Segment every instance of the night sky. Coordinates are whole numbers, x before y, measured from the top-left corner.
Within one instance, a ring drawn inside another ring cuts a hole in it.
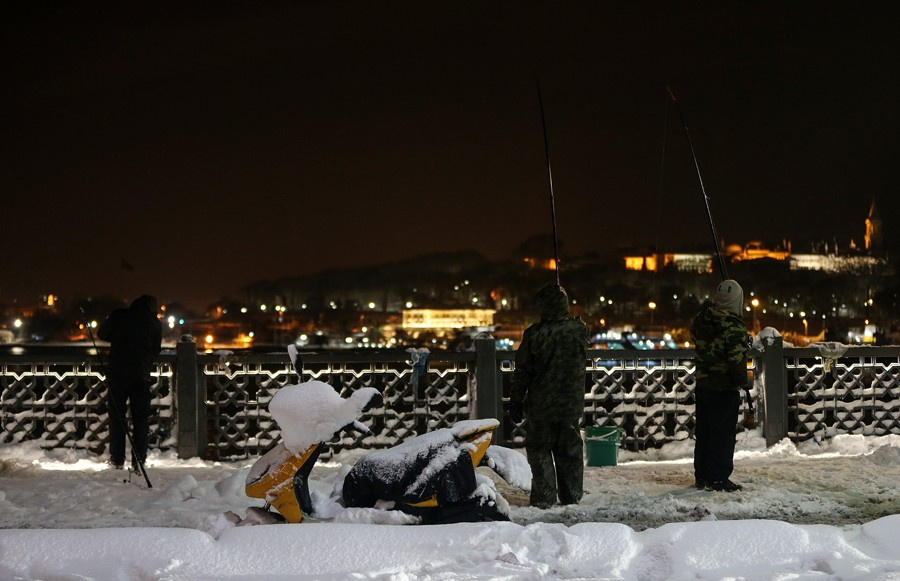
[[[135,296],[143,292],[201,307],[251,282],[402,259],[430,252],[474,249],[491,258],[505,257],[528,236],[552,232],[537,79],[543,95],[562,254],[645,245],[672,250],[712,244],[703,201],[680,120],[665,91],[671,86],[685,115],[720,235],[728,242],[820,239],[862,242],[863,223],[875,197],[891,247],[898,247],[897,159],[900,152],[900,43],[894,15],[883,3],[857,4],[851,12],[809,2],[702,3],[469,1],[434,2],[332,1],[258,3],[61,3],[3,7],[2,173],[3,231],[0,303],[35,304],[41,294]]]

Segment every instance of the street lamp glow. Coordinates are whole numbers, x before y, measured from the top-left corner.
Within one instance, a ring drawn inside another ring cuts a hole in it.
[[[14,322],[14,327],[19,328],[21,328],[23,324],[24,323],[20,320],[22,319],[16,319]]]

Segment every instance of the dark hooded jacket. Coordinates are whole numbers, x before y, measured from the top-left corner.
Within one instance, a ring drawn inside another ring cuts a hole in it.
[[[98,330],[98,338],[110,342],[110,349],[108,374],[113,377],[132,379],[149,379],[154,358],[161,350],[162,325],[157,316],[158,305],[155,298],[149,295],[143,295],[134,301],[129,308],[116,310],[103,322]]]
[[[526,329],[522,342],[516,353],[516,365],[512,380],[511,403],[522,405],[527,417],[549,419],[576,419],[583,414],[588,333],[586,325],[579,317],[568,317],[568,299],[565,291],[560,285],[552,284],[540,290],[536,296],[542,319]]]

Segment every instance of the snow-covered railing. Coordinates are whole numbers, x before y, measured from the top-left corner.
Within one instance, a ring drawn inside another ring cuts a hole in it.
[[[686,349],[646,350],[589,350],[585,391],[584,426],[615,426],[623,429],[622,445],[629,449],[638,450],[657,447],[672,441],[689,439],[693,433],[694,395],[693,363],[694,351]],[[511,378],[514,367],[514,352],[498,352],[498,358],[504,385],[504,399],[508,399]],[[507,442],[516,445],[524,444],[524,432],[522,427],[506,423],[504,435]],[[742,397],[741,416],[747,407],[747,401]],[[752,359],[751,372],[756,370],[756,360]]]
[[[797,348],[785,348],[783,357],[786,380],[787,436],[796,441],[812,439],[821,440],[840,434],[882,435],[900,434],[900,347],[846,347],[842,350],[832,351],[820,347]]]
[[[107,391],[100,365],[95,356],[80,353],[69,355],[44,354],[24,355],[0,355],[0,443],[32,441],[45,448],[61,448],[70,447],[103,452],[108,444],[108,408],[106,398]],[[174,356],[162,355],[157,360],[152,373],[150,432],[149,444],[153,448],[166,448],[173,444],[172,434],[174,422],[173,379]]]
[[[384,406],[365,413],[360,420],[372,429],[372,435],[360,438],[349,434],[327,445],[325,457],[347,447],[378,448],[392,446],[415,435],[451,425],[462,419],[496,417],[503,422],[494,437],[505,445],[522,446],[524,429],[509,422],[504,412],[514,365],[514,352],[497,350],[492,339],[478,340],[474,352],[383,351],[300,354],[300,376],[287,354],[199,354],[192,339],[179,342],[176,353],[159,356],[154,373],[151,447],[177,447],[179,455],[227,458],[259,456],[277,442],[281,434],[268,413],[268,403],[280,387],[314,379],[333,385],[344,398],[359,387],[374,387],[383,394]],[[804,348],[785,348],[778,337],[754,352],[751,368],[754,379],[753,400],[757,421],[769,444],[788,436],[795,441],[845,434],[900,434],[900,347],[851,347],[842,350],[833,345]],[[584,425],[623,427],[622,446],[636,451],[692,437],[694,405],[693,350],[603,350],[588,352]],[[104,452],[108,436],[106,392],[95,357],[79,355],[0,355],[0,443],[32,440],[47,448],[72,446]]]
[[[331,442],[323,453],[326,457],[339,449],[357,446],[376,448],[390,446],[422,433],[451,426],[460,420],[469,419],[469,381],[474,375],[475,352],[422,351],[418,366],[413,361],[413,354],[401,351],[369,351],[359,352],[301,353],[302,375],[298,376],[287,355],[230,355],[225,358],[213,355],[198,355],[202,381],[205,385],[208,433],[207,456],[214,457],[254,456],[264,452],[277,442],[281,432],[268,414],[268,403],[276,391],[284,385],[316,379],[336,387],[343,398],[360,387],[374,387],[382,393],[385,405],[362,414],[360,421],[371,429],[372,434],[363,438],[353,435],[345,435],[335,442]]]

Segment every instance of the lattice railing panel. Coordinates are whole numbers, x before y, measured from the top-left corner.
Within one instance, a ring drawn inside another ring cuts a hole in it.
[[[0,365],[0,443],[34,441],[44,448],[69,447],[103,453],[108,447],[108,418],[107,389],[100,366],[87,361],[39,361],[23,359],[15,362],[3,361]],[[174,412],[172,392],[173,376],[171,362],[164,361],[157,364],[152,374],[150,434],[149,445],[154,448],[166,449],[173,444],[171,436],[174,423]]]
[[[385,407],[373,409],[361,419],[374,433],[364,437],[346,435],[329,446],[326,456],[343,447],[386,447],[427,431],[449,426],[469,416],[469,388],[475,373],[475,353],[433,352],[427,366],[416,369],[403,353],[373,352],[360,361],[350,354],[315,354],[305,359],[302,380],[319,379],[336,387],[344,398],[359,387],[374,387],[384,394]],[[788,385],[788,434],[795,441],[841,433],[900,434],[900,348],[853,348],[826,372],[821,358],[811,349],[786,349],[784,359]],[[0,359],[0,443],[34,440],[44,447],[73,447],[105,452],[108,436],[106,392],[98,366],[87,356],[53,356],[37,362],[34,356],[7,356]],[[586,367],[583,425],[614,425],[624,428],[624,446],[639,450],[690,437],[693,430],[693,370],[690,350],[658,352],[613,351],[591,352]],[[286,356],[235,356],[224,365],[216,357],[201,356],[201,379],[206,391],[208,457],[244,457],[261,454],[279,440],[280,431],[268,414],[268,404],[276,390],[299,381]],[[163,355],[155,369],[151,421],[151,447],[174,446],[174,355]],[[514,352],[496,353],[504,398],[508,399]],[[522,445],[523,430],[506,421],[501,439],[513,445]]]
[[[333,386],[343,398],[364,386],[378,389],[384,399],[384,406],[367,411],[359,420],[373,431],[371,435],[343,434],[335,441],[329,443],[322,456],[326,457],[343,448],[363,446],[376,448],[392,446],[416,435],[443,428],[468,417],[467,382],[475,355],[448,361],[439,359],[429,362],[424,372],[416,375],[411,362],[390,354],[382,360],[354,361],[351,356],[339,355],[327,361],[326,356],[306,357],[303,364],[302,381],[318,380]],[[229,358],[226,364],[212,363],[204,365],[203,374],[206,378],[209,455],[216,458],[255,456],[265,452],[279,440],[280,430],[268,414],[268,404],[275,392],[281,387],[301,381],[286,357],[265,363],[245,362],[239,356]]]
[[[672,441],[687,439],[692,436],[694,427],[694,381],[693,352],[686,350],[671,350],[664,353],[618,350],[592,351],[586,363],[585,408],[582,426],[615,426],[623,428],[623,445],[633,451],[657,447]],[[515,367],[512,353],[499,355],[504,384],[504,398],[508,399],[512,373]],[[515,443],[521,445],[524,441],[524,432],[520,426],[512,426],[505,435]],[[746,410],[747,402],[743,399],[736,423]],[[750,371],[755,371],[755,363],[750,363]]]
[[[887,348],[879,350],[865,349],[853,351],[830,362],[822,359],[814,349],[792,349],[785,359],[788,396],[788,436],[795,440],[820,439],[839,434],[885,435],[900,433],[900,348]]]

